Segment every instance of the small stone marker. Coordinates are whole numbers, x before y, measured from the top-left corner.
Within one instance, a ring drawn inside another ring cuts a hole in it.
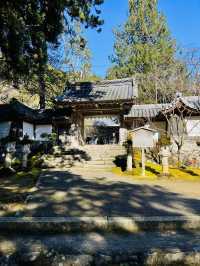
[[[125,170],[130,171],[132,171],[132,158],[133,160],[132,155],[132,144],[128,141],[127,156],[127,169]]]
[[[170,153],[169,148],[170,147],[164,146],[166,147],[162,147],[161,150],[160,154],[162,158],[162,174],[165,175],[169,175],[169,165],[168,161]]]
[[[30,144],[26,144],[25,146],[24,144],[22,151],[23,155],[22,160],[22,166],[23,168],[27,168],[28,158],[29,153],[30,155]]]
[[[137,128],[131,131],[132,137],[132,143],[133,147],[138,148],[140,148],[142,151],[142,176],[145,176],[145,160],[146,162],[145,155],[145,148],[153,148],[158,140],[158,132],[146,126],[138,128]]]

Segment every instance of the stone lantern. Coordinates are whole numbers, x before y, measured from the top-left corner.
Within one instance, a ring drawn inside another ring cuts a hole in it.
[[[6,149],[5,161],[4,164],[5,168],[8,168],[14,171],[14,169],[12,169],[12,164],[13,154],[14,154],[16,150],[15,145],[16,147],[16,143],[14,142],[9,142],[8,144],[7,142]]]
[[[167,176],[168,174],[169,176],[169,162],[168,162],[170,154],[169,147],[167,146],[163,146],[165,147],[162,147],[160,152],[162,163],[162,174]]]
[[[22,153],[22,166],[23,168],[27,168],[28,160],[28,155],[29,155],[31,151],[30,146],[30,144],[25,144],[24,146],[23,144]]]

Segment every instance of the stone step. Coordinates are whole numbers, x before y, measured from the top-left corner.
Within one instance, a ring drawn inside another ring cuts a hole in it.
[[[122,156],[124,155],[111,156],[110,154],[110,156],[98,155],[94,156],[96,155],[92,155],[90,158],[90,160],[114,160],[117,158],[115,157]]]
[[[77,167],[75,166],[84,167],[89,167],[94,169],[101,168],[109,167],[110,168],[115,166],[114,162],[118,156],[122,156],[126,154],[126,150],[125,147],[119,145],[113,144],[115,145],[86,145],[82,147],[76,151],[73,152],[71,148],[68,147],[70,146],[60,147],[56,147],[55,151],[56,153],[57,154],[47,156],[44,160],[44,165],[47,165],[45,166],[51,168],[64,167]],[[74,154],[67,154],[65,153],[70,153],[71,152]]]
[[[93,157],[97,156],[98,158],[98,156],[101,157],[109,157],[113,158],[114,157],[122,155],[121,156],[126,155],[123,153],[106,153],[100,152],[102,153],[98,152],[100,153],[94,153],[90,152],[92,153],[87,153],[88,156],[92,158]]]
[[[103,157],[104,159],[104,157],[113,158],[117,156],[121,156],[120,155],[122,156],[126,154],[120,153],[115,154],[111,153],[110,154],[106,153],[91,153],[87,155],[90,155],[88,156],[92,158],[95,157],[101,157],[99,158]]]
[[[97,231],[108,232],[127,232],[131,233],[146,232],[176,232],[180,231],[194,233],[200,232],[200,216],[196,215],[197,216],[161,216],[143,217],[145,216],[121,217],[104,216],[94,217],[0,217],[0,231],[3,232],[4,231],[14,233],[26,233],[52,233],[87,232]]]
[[[83,164],[87,165],[91,165],[95,166],[104,165],[114,165],[112,166],[116,165],[112,162],[114,161],[88,161]]]
[[[98,152],[103,153],[113,153],[111,154],[115,153],[114,154],[120,153],[124,153],[122,154],[127,153],[125,151],[121,150],[115,151],[117,150],[84,150],[88,153],[100,153]]]
[[[85,164],[90,165],[104,165],[105,164],[103,160],[91,160],[93,161],[89,161],[85,162]]]
[[[108,165],[110,164],[106,165],[108,164],[100,165],[98,165],[84,164],[83,167],[89,170],[90,168],[90,171],[94,171],[95,169],[95,171],[99,169],[99,170],[102,169],[106,169],[104,170],[108,169],[110,170],[110,169],[114,167],[114,165]]]

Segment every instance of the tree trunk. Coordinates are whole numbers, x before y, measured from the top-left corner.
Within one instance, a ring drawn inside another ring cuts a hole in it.
[[[45,72],[43,68],[42,68],[39,74],[39,92],[40,102],[39,100],[40,109],[45,109],[46,105],[46,89],[44,75],[45,77]]]
[[[178,156],[178,168],[182,167],[181,166],[181,149],[182,148],[178,147],[178,152],[177,150]]]

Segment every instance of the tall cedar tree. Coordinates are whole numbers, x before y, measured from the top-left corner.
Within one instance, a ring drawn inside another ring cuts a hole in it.
[[[133,75],[141,77],[142,75],[146,77],[150,73],[154,73],[164,71],[174,64],[175,47],[175,43],[170,36],[166,23],[165,17],[158,11],[157,0],[129,0],[129,15],[126,24],[114,32],[116,40],[114,46],[114,54],[111,58],[113,65],[108,71],[107,76],[109,78],[121,78],[133,76]]]
[[[69,26],[73,20],[79,21],[87,27],[99,27],[104,23],[99,17],[100,11],[98,8],[105,0],[32,0],[5,0],[0,2],[0,48],[5,61],[4,74],[9,78],[15,81],[19,79],[26,79],[33,74],[36,74],[38,78],[40,93],[40,107],[45,109],[45,82],[44,77],[48,60],[47,48],[48,43],[57,44],[60,35],[64,29],[68,28],[69,35],[71,30]]]

